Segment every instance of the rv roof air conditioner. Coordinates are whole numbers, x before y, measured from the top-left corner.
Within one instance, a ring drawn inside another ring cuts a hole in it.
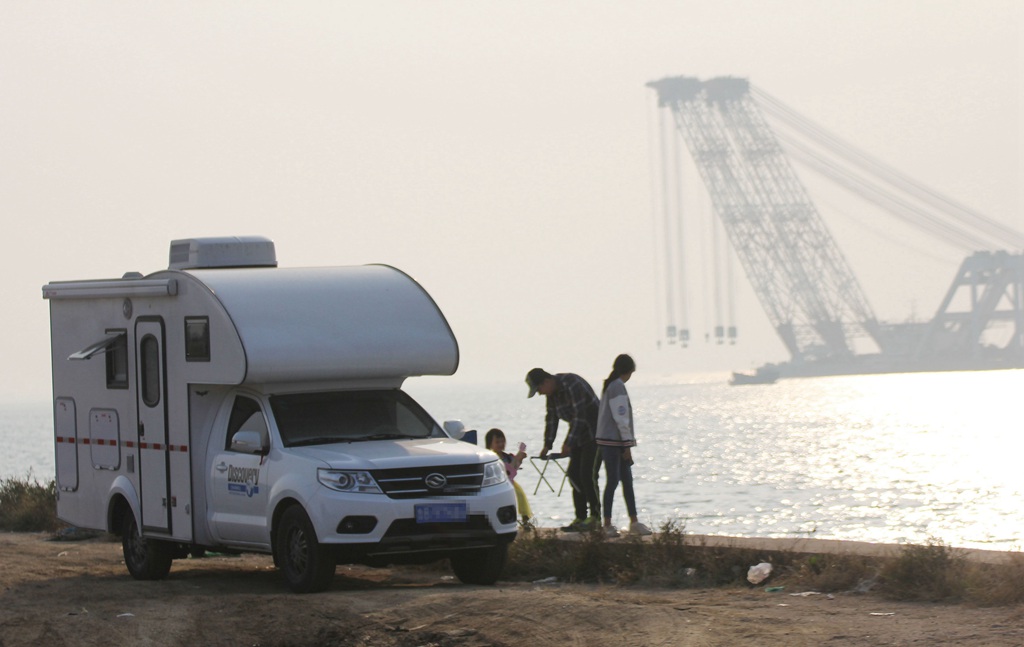
[[[274,243],[265,237],[257,236],[240,236],[238,237],[216,237],[173,240],[170,245],[169,262],[169,269],[174,270],[212,268],[256,267],[277,267]]]

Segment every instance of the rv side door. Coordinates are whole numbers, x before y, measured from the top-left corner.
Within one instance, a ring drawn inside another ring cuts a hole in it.
[[[164,327],[161,318],[140,318],[136,322],[135,332],[138,405],[138,442],[142,516],[143,530],[170,531],[170,522],[167,439],[166,378],[164,343]]]

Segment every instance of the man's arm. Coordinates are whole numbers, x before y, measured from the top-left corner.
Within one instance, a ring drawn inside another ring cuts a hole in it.
[[[552,447],[557,435],[557,428],[559,420],[554,407],[552,403],[548,399],[545,424],[544,443],[540,456],[545,457]]]

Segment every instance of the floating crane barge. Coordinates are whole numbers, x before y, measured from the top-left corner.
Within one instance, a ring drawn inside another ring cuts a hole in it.
[[[903,372],[1024,368],[1024,235],[935,193],[824,132],[766,93],[752,88],[746,79],[723,77],[706,80],[675,76],[646,84],[657,92],[661,115],[670,115],[695,164],[727,239],[767,316],[790,355],[789,361],[763,366],[782,377]],[[851,191],[951,244],[972,251],[963,261],[933,319],[920,323],[885,323],[878,320],[852,270],[792,166],[787,152]],[[869,174],[870,179],[832,163],[794,139],[783,141],[765,118],[765,112],[793,126],[847,159],[847,166]],[[686,346],[691,332],[673,321],[670,295],[668,341]],[[663,187],[668,194],[672,171],[662,141]],[[666,223],[682,215],[670,213],[673,197],[664,196]],[[731,341],[736,328],[719,325],[715,329],[720,344],[726,327]],[[683,279],[669,276],[669,290]],[[666,257],[676,252],[666,240]],[[666,259],[668,273],[674,266]]]

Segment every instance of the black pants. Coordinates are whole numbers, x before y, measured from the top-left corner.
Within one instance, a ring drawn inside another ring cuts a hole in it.
[[[637,517],[637,512],[631,467],[631,463],[624,462],[622,456],[625,448],[617,446],[600,446],[600,454],[605,465],[606,483],[602,501],[604,518],[609,520],[612,516],[612,512],[615,492],[620,482],[621,482],[628,515],[632,519]]]
[[[570,451],[567,473],[572,489],[576,518],[582,520],[590,516],[601,517],[600,501],[598,494],[597,478],[600,462],[596,443],[590,442],[583,445],[572,447]],[[588,516],[588,504],[590,511]]]

